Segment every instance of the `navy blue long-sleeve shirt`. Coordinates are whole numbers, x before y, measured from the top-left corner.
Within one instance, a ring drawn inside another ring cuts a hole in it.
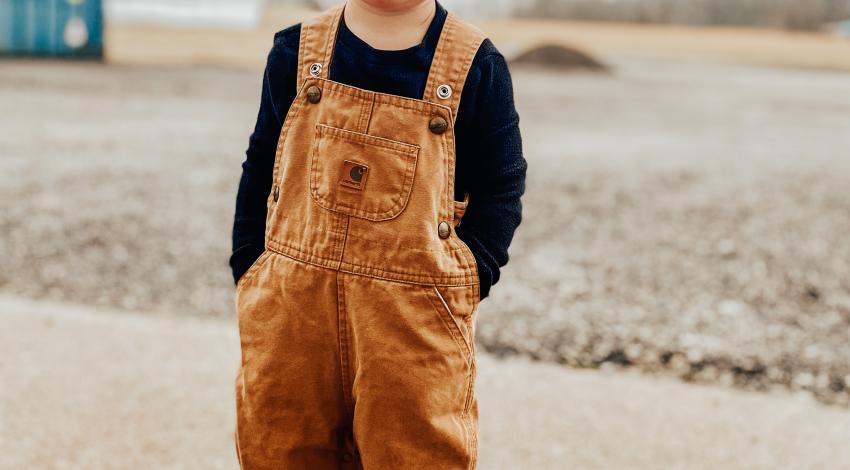
[[[500,268],[508,263],[508,247],[521,220],[521,197],[524,192],[527,163],[522,154],[519,118],[514,106],[512,82],[505,59],[489,39],[484,41],[477,52],[463,88],[455,125],[456,145],[455,200],[463,201],[465,192],[470,193],[470,202],[457,233],[473,252],[479,272],[481,299],[488,295],[491,286],[499,280]],[[284,119],[296,95],[296,76],[300,31],[300,23],[276,33],[266,64],[260,106],[254,131],[250,137],[237,197],[233,234],[233,251],[230,261],[235,282],[263,252],[267,209],[266,202],[272,186],[272,176],[277,144]],[[330,80],[374,91],[421,99],[434,53],[447,13],[437,1],[437,11],[421,43],[408,49],[392,51],[374,49],[351,32],[341,19],[335,50],[330,67]]]

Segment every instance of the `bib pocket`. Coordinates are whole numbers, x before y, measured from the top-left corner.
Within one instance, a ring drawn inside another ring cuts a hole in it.
[[[413,184],[419,150],[419,146],[329,126],[318,123],[311,152],[310,183],[311,196],[318,205],[328,210],[372,221],[382,221],[397,217],[407,205]]]

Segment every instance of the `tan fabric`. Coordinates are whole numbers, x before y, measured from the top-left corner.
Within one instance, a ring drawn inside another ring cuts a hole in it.
[[[484,35],[449,14],[434,58],[425,97],[420,100],[372,92],[328,80],[329,68],[342,7],[337,7],[302,25],[298,73],[300,89],[282,127],[274,172],[274,187],[268,201],[266,250],[237,284],[236,301],[243,359],[236,383],[237,419],[236,443],[243,469],[470,469],[476,467],[478,415],[475,394],[474,320],[480,298],[477,268],[471,250],[450,230],[447,239],[437,233],[441,221],[456,228],[469,201],[454,201],[454,136],[451,124],[442,135],[429,130],[429,121],[438,115],[453,123],[466,74]],[[436,95],[436,87],[445,84],[453,89],[447,100]],[[321,98],[315,104],[306,98],[311,87],[319,87]]]

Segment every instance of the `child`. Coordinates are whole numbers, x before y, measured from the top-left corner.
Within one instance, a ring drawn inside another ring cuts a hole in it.
[[[466,24],[432,0],[349,0],[312,20],[278,32],[268,58],[257,125],[251,137],[237,199],[231,264],[237,285],[236,302],[243,359],[236,383],[237,418],[236,447],[243,469],[474,469],[477,455],[477,402],[475,396],[474,313],[508,259],[507,248],[520,221],[526,169],[508,70],[503,57],[478,29]]]

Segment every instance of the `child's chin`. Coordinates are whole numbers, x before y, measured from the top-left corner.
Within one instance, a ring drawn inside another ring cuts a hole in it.
[[[407,10],[422,3],[423,0],[361,0],[374,9],[390,12],[398,12]]]

